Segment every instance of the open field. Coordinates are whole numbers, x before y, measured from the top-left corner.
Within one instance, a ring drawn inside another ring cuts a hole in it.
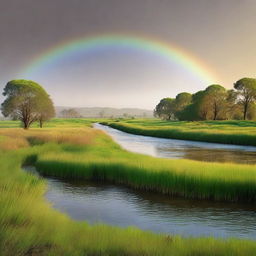
[[[44,126],[46,128],[73,128],[78,127],[91,126],[93,122],[96,122],[101,120],[103,119],[95,119],[75,118],[66,118],[68,119],[62,118],[55,118],[45,123]],[[21,126],[21,122],[19,121],[11,121],[8,120],[4,121],[0,121],[0,128],[20,128]],[[33,123],[31,127],[32,128],[39,128],[39,124],[37,123]]]
[[[164,138],[180,139],[197,141],[221,143],[226,144],[248,145],[252,146],[256,146],[256,121],[206,121],[196,122],[174,121],[165,121],[157,119],[131,119],[129,120],[121,120],[102,122],[103,124],[107,124],[112,127],[129,133],[140,135],[150,136]]]
[[[0,129],[1,170],[0,175],[0,246],[2,255],[128,255],[253,255],[256,250],[256,243],[252,241],[232,239],[224,240],[209,238],[183,238],[176,236],[157,235],[149,232],[144,232],[132,227],[125,229],[117,228],[104,225],[89,225],[84,222],[76,222],[53,209],[43,198],[46,188],[44,180],[28,173],[21,171],[21,166],[31,164],[36,165],[40,173],[58,177],[67,177],[75,179],[82,179],[102,180],[120,183],[140,189],[152,190],[170,194],[177,194],[182,196],[191,197],[207,198],[219,200],[256,200],[256,171],[254,166],[203,163],[186,160],[163,160],[131,153],[124,151],[107,136],[103,133],[90,128],[90,121],[86,122],[75,120],[73,125],[66,120],[55,120],[48,124],[52,128],[24,130],[16,128],[12,129]]]

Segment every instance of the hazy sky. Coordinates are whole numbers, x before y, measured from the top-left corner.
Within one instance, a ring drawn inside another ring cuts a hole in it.
[[[194,92],[209,85],[185,67],[162,57],[137,49],[126,49],[119,47],[108,49],[99,49],[88,52],[79,52],[70,56],[66,56],[50,65],[42,67],[31,74],[24,73],[33,58],[64,41],[96,34],[121,33],[125,34],[144,35],[178,46],[197,58],[217,77],[215,83],[220,83],[224,86],[230,88],[235,81],[243,76],[256,77],[256,35],[255,31],[256,17],[256,0],[82,0],[0,0],[0,87],[1,91],[8,80],[16,78],[28,78],[36,81],[43,85],[52,97],[56,105],[79,106],[136,107],[152,109],[162,97],[173,97],[180,91]]]

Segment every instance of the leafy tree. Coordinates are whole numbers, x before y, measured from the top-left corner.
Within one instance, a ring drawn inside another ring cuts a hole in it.
[[[186,99],[183,99],[184,104],[180,106],[182,106],[180,111],[175,114],[179,120],[183,120],[196,121],[214,119],[214,120],[219,119],[224,119],[223,115],[225,107],[225,102],[226,92],[225,88],[219,85],[212,85],[203,90],[199,91],[192,95],[188,94],[186,95],[180,94]],[[178,101],[180,95],[177,95],[176,100]]]
[[[163,119],[169,120],[174,117],[174,113],[175,109],[174,104],[174,99],[172,98],[163,98],[157,105],[154,111],[154,115],[159,117]]]
[[[190,103],[191,105],[192,99],[192,94],[185,92],[178,94],[175,99],[174,106],[175,110],[175,114],[176,118],[180,119],[180,113],[182,117],[182,112]]]
[[[191,94],[186,92],[182,92],[177,95],[175,99],[175,103],[176,111],[179,111],[183,109],[192,102],[192,96]]]
[[[201,90],[192,95],[192,102],[191,106],[187,107],[189,108],[185,110],[188,112],[189,111],[191,112],[191,116],[189,120],[194,120],[192,121],[198,120],[196,121],[202,120],[206,120],[207,118],[207,109],[203,107],[205,92]]]
[[[234,88],[238,91],[239,95],[239,100],[243,107],[243,119],[246,120],[247,118],[248,111],[250,107],[251,104],[255,103],[256,99],[256,79],[252,78],[243,78],[239,80],[234,84]]]
[[[1,106],[2,114],[6,117],[10,116],[14,119],[17,119],[22,121],[24,129],[28,129],[32,123],[39,120],[40,115],[45,112],[47,112],[48,105],[49,101],[49,96],[46,92],[40,85],[35,82],[28,80],[13,80],[8,82],[4,89],[3,95],[7,97]]]
[[[238,99],[238,92],[232,89],[227,91],[226,104],[225,113],[226,111],[226,119],[231,119],[229,120],[236,119],[241,120],[242,118],[242,111],[241,104],[239,104]]]
[[[224,115],[225,107],[225,102],[227,95],[225,88],[219,85],[212,85],[203,90],[204,91],[199,91],[192,95],[192,99],[191,104],[189,104],[178,114],[179,120],[188,120],[192,121],[201,120],[208,120],[225,119]]]
[[[226,89],[220,85],[215,84],[207,87],[204,92],[203,103],[202,108],[204,108],[207,113],[206,115],[206,119],[211,119],[216,120],[218,119],[223,119],[223,114],[221,118],[221,112],[225,112],[225,107],[227,94]]]

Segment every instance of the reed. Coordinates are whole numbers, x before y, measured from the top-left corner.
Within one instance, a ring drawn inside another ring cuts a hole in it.
[[[100,122],[103,124],[108,125],[113,128],[129,133],[134,134],[154,137],[176,139],[209,142],[227,144],[248,145],[252,146],[256,146],[256,122],[250,121],[218,121],[212,122],[208,121],[202,122],[187,122],[165,121],[160,120],[156,119],[152,120],[150,119],[148,120],[145,119],[141,120],[117,120],[116,122],[110,121]]]
[[[208,256],[225,255],[229,256],[254,255],[256,250],[256,241],[233,239],[195,238],[185,238],[142,231],[134,227],[124,228],[112,227],[104,224],[90,225],[85,222],[76,222],[52,208],[43,197],[47,187],[44,180],[21,170],[21,166],[25,164],[35,164],[41,172],[60,177],[65,177],[91,179],[101,179],[125,184],[141,189],[152,189],[164,193],[173,187],[182,195],[186,188],[186,194],[193,193],[204,195],[212,194],[211,190],[217,190],[216,198],[238,200],[234,197],[242,195],[245,200],[246,192],[251,201],[255,197],[255,168],[248,166],[244,166],[224,164],[203,164],[194,161],[166,160],[153,158],[124,151],[107,136],[101,132],[88,128],[79,129],[79,136],[87,136],[91,139],[81,144],[71,138],[78,135],[77,129],[52,128],[43,132],[39,129],[34,129],[27,131],[13,129],[5,131],[1,130],[0,137],[0,159],[1,163],[0,180],[0,243],[1,255],[6,256],[19,255],[23,256],[32,255],[61,255],[116,256],[123,255],[132,256],[145,255],[149,256],[162,255],[185,256],[204,255]],[[60,140],[55,135],[64,132],[70,139]],[[39,139],[40,143],[31,144],[30,137]],[[1,141],[9,142],[14,147],[6,148]],[[23,141],[25,145],[20,145],[15,136]]]
[[[138,156],[125,152],[116,154],[113,152],[103,154],[102,149],[98,152],[94,149],[92,153],[88,148],[86,155],[74,156],[74,150],[70,150],[65,152],[44,154],[37,159],[36,167],[40,173],[58,177],[78,179],[100,180],[122,184],[138,189],[160,192],[161,193],[189,198],[206,199],[221,201],[231,201],[252,202],[256,202],[256,170],[255,166],[230,164],[205,163],[188,160],[173,160],[157,159],[145,156]]]

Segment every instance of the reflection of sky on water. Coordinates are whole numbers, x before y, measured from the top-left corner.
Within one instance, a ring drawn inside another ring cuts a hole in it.
[[[49,189],[46,195],[47,199],[57,208],[66,213],[76,220],[85,220],[91,223],[103,222],[111,225],[120,226],[136,226],[142,229],[157,232],[175,234],[179,234],[185,236],[196,236],[235,237],[256,239],[256,225],[252,224],[256,222],[256,205],[252,206],[246,205],[232,204],[170,198],[163,195],[151,193],[134,191],[134,190],[112,185],[79,182],[73,183],[52,179],[48,179]]]
[[[102,130],[106,132],[118,143],[125,149],[133,152],[145,154],[150,155],[155,157],[170,158],[182,158],[203,161],[228,162],[232,162],[248,164],[256,164],[256,147],[248,146],[243,146],[223,144],[189,141],[183,140],[167,139],[136,135],[130,134],[105,126],[99,124],[95,124],[94,127]]]

